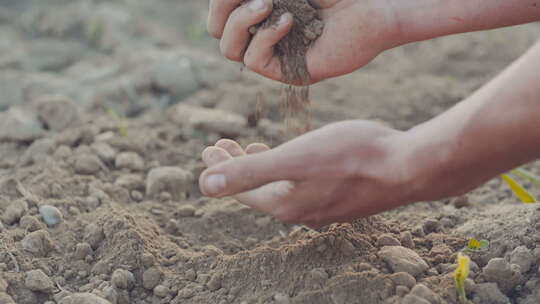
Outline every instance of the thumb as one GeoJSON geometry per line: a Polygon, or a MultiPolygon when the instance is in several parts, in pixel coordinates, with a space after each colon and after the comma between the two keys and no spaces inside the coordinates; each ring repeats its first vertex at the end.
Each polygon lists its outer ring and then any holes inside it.
{"type": "Polygon", "coordinates": [[[286,158],[275,150],[270,150],[265,152],[233,158],[218,164],[209,168],[202,173],[199,179],[200,188],[204,195],[214,197],[220,197],[233,195],[255,189],[259,187],[275,181],[286,180],[293,180],[299,177],[290,158],[286,158]]]}

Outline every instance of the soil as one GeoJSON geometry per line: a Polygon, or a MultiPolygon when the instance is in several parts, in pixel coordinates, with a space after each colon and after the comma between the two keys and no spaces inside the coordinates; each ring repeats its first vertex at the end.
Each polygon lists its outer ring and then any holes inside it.
{"type": "Polygon", "coordinates": [[[288,86],[284,91],[285,95],[284,102],[284,115],[289,131],[293,134],[301,134],[310,130],[309,104],[309,92],[310,76],[307,68],[306,57],[307,52],[312,43],[321,35],[324,27],[324,23],[321,19],[317,10],[311,6],[308,0],[273,0],[273,10],[271,15],[259,26],[263,28],[273,26],[284,13],[292,13],[294,20],[294,24],[291,30],[275,47],[275,52],[280,60],[282,73],[284,77],[283,81],[286,83],[291,83],[298,86],[288,86]]]}
{"type": "MultiPolygon", "coordinates": [[[[490,248],[472,255],[472,269],[466,289],[473,304],[510,303],[527,304],[540,303],[540,207],[521,204],[498,178],[462,197],[410,205],[350,224],[334,224],[317,231],[298,225],[287,225],[229,199],[208,199],[199,192],[196,178],[204,168],[199,153],[224,135],[245,144],[258,140],[275,146],[286,140],[281,114],[281,85],[242,71],[221,57],[215,42],[204,33],[207,4],[198,0],[149,2],[121,1],[16,0],[0,4],[0,83],[0,303],[40,304],[95,303],[321,303],[457,303],[452,274],[456,255],[470,237],[490,240],[490,248]]],[[[409,45],[386,52],[360,71],[341,78],[325,81],[312,87],[312,115],[314,127],[351,118],[377,120],[404,130],[439,114],[475,90],[527,49],[540,35],[539,23],[500,30],[460,35],[409,45]]],[[[528,170],[540,175],[540,162],[525,165],[528,170]]],[[[525,185],[534,195],[540,195],[539,189],[525,185]]]]}

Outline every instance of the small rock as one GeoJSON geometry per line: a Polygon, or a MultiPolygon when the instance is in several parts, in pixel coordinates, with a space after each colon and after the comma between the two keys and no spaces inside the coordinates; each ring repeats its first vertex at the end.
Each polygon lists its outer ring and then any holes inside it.
{"type": "Polygon", "coordinates": [[[413,288],[416,284],[416,280],[413,276],[408,273],[404,272],[398,272],[393,274],[389,277],[396,285],[400,285],[405,286],[409,289],[413,288]]]}
{"type": "Polygon", "coordinates": [[[196,272],[192,269],[188,269],[185,273],[184,275],[186,280],[193,281],[195,281],[197,277],[197,276],[196,272]]]}
{"type": "Polygon", "coordinates": [[[144,183],[143,179],[140,175],[132,174],[125,174],[118,177],[115,182],[115,185],[129,190],[142,189],[144,188],[144,183]]]}
{"type": "Polygon", "coordinates": [[[152,169],[148,174],[146,185],[146,194],[152,197],[157,197],[164,191],[171,193],[173,199],[178,200],[182,199],[182,194],[189,191],[191,188],[194,180],[194,176],[191,172],[178,167],[160,167],[152,169]]]}
{"type": "Polygon", "coordinates": [[[112,287],[111,286],[107,286],[103,289],[102,294],[103,292],[103,297],[109,301],[113,304],[118,304],[118,294],[116,290],[112,287]]]}
{"type": "Polygon", "coordinates": [[[17,304],[10,295],[4,292],[0,292],[0,303],[5,304],[17,304]]]}
{"type": "Polygon", "coordinates": [[[421,226],[417,226],[411,230],[411,233],[415,236],[419,237],[423,237],[425,236],[425,232],[423,227],[421,226]]]}
{"type": "Polygon", "coordinates": [[[77,174],[92,175],[97,173],[106,166],[102,162],[96,155],[90,154],[81,154],[76,156],[75,161],[75,171],[77,174]]]}
{"type": "Polygon", "coordinates": [[[140,171],[144,170],[144,162],[143,158],[137,153],[135,152],[122,152],[118,154],[117,155],[115,159],[115,167],[118,169],[128,169],[134,171],[140,171]]]}
{"type": "Polygon", "coordinates": [[[517,246],[510,254],[510,263],[512,264],[516,264],[520,266],[520,271],[521,273],[525,273],[529,271],[531,267],[535,262],[535,258],[530,250],[525,246],[517,246]]]}
{"type": "Polygon", "coordinates": [[[45,257],[53,248],[53,243],[48,232],[44,230],[38,230],[33,232],[32,232],[27,235],[22,239],[21,244],[23,249],[37,256],[45,257]]]}
{"type": "Polygon", "coordinates": [[[501,291],[506,294],[512,290],[520,281],[522,277],[520,270],[518,265],[508,263],[505,259],[501,258],[492,258],[488,263],[483,269],[483,275],[487,282],[491,282],[496,283],[501,291]]]}
{"type": "Polygon", "coordinates": [[[33,291],[48,292],[54,290],[54,284],[50,278],[41,270],[31,270],[26,273],[25,278],[25,286],[33,291]]]}
{"type": "Polygon", "coordinates": [[[49,205],[43,205],[39,207],[39,211],[42,216],[44,221],[48,227],[54,227],[61,223],[63,220],[63,216],[59,209],[53,206],[49,205]]]}
{"type": "Polygon", "coordinates": [[[153,290],[154,295],[155,295],[158,297],[163,298],[170,294],[169,293],[169,288],[168,288],[165,286],[161,285],[157,285],[153,290]]]}
{"type": "Polygon", "coordinates": [[[49,138],[42,138],[44,139],[39,139],[33,142],[25,151],[22,155],[20,161],[23,166],[26,165],[35,163],[42,162],[50,155],[54,152],[55,146],[55,141],[49,138]]]}
{"type": "Polygon", "coordinates": [[[15,200],[8,206],[2,216],[2,221],[8,225],[11,225],[17,223],[20,219],[28,210],[28,205],[25,200],[15,200]]]}
{"type": "Polygon", "coordinates": [[[275,303],[276,304],[290,304],[290,298],[287,294],[281,293],[277,293],[273,296],[275,303]]]}
{"type": "Polygon", "coordinates": [[[377,253],[389,266],[394,272],[406,272],[415,277],[421,274],[426,271],[429,267],[427,264],[417,253],[410,249],[400,246],[385,246],[377,253]]]}
{"type": "Polygon", "coordinates": [[[430,302],[420,297],[414,295],[408,294],[402,299],[401,304],[430,304],[430,302]]]}
{"type": "Polygon", "coordinates": [[[415,247],[414,241],[412,235],[413,234],[409,231],[406,231],[402,233],[401,232],[400,237],[401,245],[408,248],[412,248],[411,249],[415,247]]]}
{"type": "Polygon", "coordinates": [[[22,228],[30,232],[36,231],[45,228],[45,226],[34,216],[26,215],[21,218],[19,223],[21,228],[22,228]]]}
{"type": "Polygon", "coordinates": [[[130,289],[134,286],[135,280],[134,276],[130,271],[122,269],[116,269],[113,273],[111,277],[111,280],[113,284],[116,288],[129,290],[130,289]]]}
{"type": "Polygon", "coordinates": [[[477,284],[474,291],[475,292],[474,301],[475,303],[484,304],[511,304],[510,300],[501,292],[495,283],[483,283],[481,284],[477,284]]]}
{"type": "Polygon", "coordinates": [[[405,286],[401,285],[397,285],[399,286],[396,286],[396,291],[395,289],[396,296],[403,297],[409,293],[410,289],[405,286]]]}
{"type": "Polygon", "coordinates": [[[162,273],[159,269],[155,267],[152,267],[148,269],[143,273],[142,281],[143,279],[143,286],[145,289],[152,290],[158,285],[162,277],[162,273]]]}
{"type": "Polygon", "coordinates": [[[434,232],[436,232],[440,231],[440,222],[436,220],[432,219],[429,219],[424,222],[423,227],[424,232],[428,234],[434,232]]]}
{"type": "Polygon", "coordinates": [[[6,292],[8,287],[8,285],[7,281],[0,277],[0,292],[6,292]]]}
{"type": "Polygon", "coordinates": [[[221,110],[204,108],[181,103],[176,105],[169,110],[169,119],[173,122],[181,126],[186,126],[194,129],[198,129],[210,133],[216,133],[228,137],[236,137],[242,134],[247,126],[247,120],[243,116],[233,113],[221,110]]]}
{"type": "Polygon", "coordinates": [[[199,89],[201,85],[195,76],[194,69],[191,59],[187,57],[171,56],[171,57],[163,59],[157,62],[150,75],[153,82],[156,87],[169,92],[175,100],[180,100],[194,93],[199,89]]]}
{"type": "Polygon", "coordinates": [[[54,153],[54,157],[58,159],[64,159],[64,160],[73,155],[73,151],[70,146],[62,145],[56,149],[54,153]]]}
{"type": "Polygon", "coordinates": [[[89,243],[85,242],[83,242],[77,244],[75,250],[74,257],[79,260],[83,260],[84,259],[89,255],[93,254],[93,251],[89,243]]]}
{"type": "Polygon", "coordinates": [[[38,117],[43,123],[46,128],[53,131],[61,131],[71,127],[79,126],[80,122],[80,117],[77,105],[69,98],[62,96],[42,96],[36,101],[36,106],[38,117]]]}
{"type": "Polygon", "coordinates": [[[107,163],[111,163],[115,160],[116,156],[117,153],[115,149],[105,142],[97,142],[93,144],[92,144],[91,148],[98,156],[101,160],[107,163]]]}
{"type": "Polygon", "coordinates": [[[11,107],[7,112],[0,112],[0,141],[30,142],[42,137],[45,133],[41,125],[37,119],[37,117],[28,111],[17,107],[11,107]]]}
{"type": "Polygon", "coordinates": [[[103,228],[94,223],[90,223],[92,224],[87,225],[85,230],[84,241],[88,243],[89,243],[92,248],[92,249],[96,250],[105,237],[103,230],[103,228]]]}
{"type": "Polygon", "coordinates": [[[214,274],[210,279],[207,284],[207,286],[210,291],[214,291],[219,289],[222,285],[222,276],[219,274],[214,274]]]}
{"type": "Polygon", "coordinates": [[[90,293],[78,293],[67,296],[60,300],[59,304],[112,304],[109,301],[94,294],[90,293]]]}
{"type": "Polygon", "coordinates": [[[194,206],[190,205],[184,205],[180,207],[179,207],[176,212],[180,217],[190,217],[194,215],[196,210],[196,209],[194,206]]]}
{"type": "Polygon", "coordinates": [[[424,285],[422,284],[416,284],[412,289],[410,293],[411,294],[419,297],[428,301],[429,303],[434,304],[439,304],[441,301],[440,297],[436,294],[430,289],[424,285]]]}
{"type": "Polygon", "coordinates": [[[137,202],[139,202],[143,200],[143,195],[140,191],[134,190],[130,193],[132,199],[137,202]]]}
{"type": "Polygon", "coordinates": [[[400,241],[399,241],[391,235],[389,234],[384,234],[380,236],[379,237],[376,243],[377,247],[390,246],[401,246],[401,245],[400,241]]]}

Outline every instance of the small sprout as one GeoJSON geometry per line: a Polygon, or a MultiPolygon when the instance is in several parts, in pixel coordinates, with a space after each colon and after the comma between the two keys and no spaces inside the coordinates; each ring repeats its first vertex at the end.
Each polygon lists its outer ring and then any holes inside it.
{"type": "Polygon", "coordinates": [[[473,251],[478,251],[483,249],[487,249],[489,246],[489,241],[487,240],[482,240],[480,241],[474,238],[470,238],[472,239],[469,239],[468,245],[466,249],[473,251]]]}
{"type": "Polygon", "coordinates": [[[512,173],[520,177],[520,178],[528,180],[533,183],[537,186],[540,187],[540,177],[529,172],[523,169],[519,168],[512,170],[512,173]]]}
{"type": "Polygon", "coordinates": [[[464,304],[467,303],[465,288],[465,281],[469,275],[470,267],[470,258],[466,255],[459,251],[457,259],[457,267],[454,273],[454,277],[458,294],[460,304],[464,304]]]}
{"type": "Polygon", "coordinates": [[[114,109],[109,107],[108,109],[107,107],[107,112],[111,118],[115,120],[117,125],[117,128],[119,133],[122,137],[126,137],[128,136],[128,132],[126,119],[118,114],[114,109]]]}
{"type": "Polygon", "coordinates": [[[524,203],[535,203],[537,202],[535,198],[522,186],[516,181],[513,178],[506,174],[502,174],[501,176],[503,179],[508,185],[516,196],[524,203]]]}

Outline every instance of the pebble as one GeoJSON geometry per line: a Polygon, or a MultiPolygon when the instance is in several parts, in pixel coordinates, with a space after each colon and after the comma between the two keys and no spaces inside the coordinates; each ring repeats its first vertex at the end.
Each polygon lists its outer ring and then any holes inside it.
{"type": "Polygon", "coordinates": [[[43,205],[39,207],[39,211],[42,216],[44,221],[48,227],[54,227],[61,223],[63,220],[63,216],[59,209],[53,206],[49,205],[43,205]]]}
{"type": "Polygon", "coordinates": [[[50,278],[41,270],[31,270],[26,273],[25,278],[25,286],[33,291],[48,292],[54,290],[54,284],[50,278]]]}
{"type": "Polygon", "coordinates": [[[420,298],[427,300],[429,303],[434,304],[439,304],[441,301],[440,297],[436,294],[430,289],[426,286],[422,284],[416,284],[411,290],[410,294],[414,295],[420,298]]]}
{"type": "Polygon", "coordinates": [[[410,289],[405,286],[401,285],[397,285],[395,289],[396,296],[403,297],[409,293],[410,289]]]}
{"type": "Polygon", "coordinates": [[[377,253],[389,266],[394,272],[405,272],[415,277],[425,272],[429,267],[425,261],[415,252],[411,249],[400,246],[385,246],[377,253]]]}
{"type": "Polygon", "coordinates": [[[158,297],[163,298],[169,295],[170,289],[163,285],[157,285],[153,290],[153,294],[157,296],[158,297]]]}
{"type": "Polygon", "coordinates": [[[138,153],[134,152],[121,152],[116,155],[115,162],[115,167],[118,169],[128,169],[134,171],[140,171],[144,170],[144,161],[143,159],[138,153]]]}
{"type": "Polygon", "coordinates": [[[183,197],[183,193],[188,192],[191,188],[195,179],[191,172],[178,167],[158,167],[149,171],[146,183],[146,194],[155,198],[159,196],[164,191],[169,192],[174,200],[179,200],[183,197]]]}
{"type": "Polygon", "coordinates": [[[10,225],[17,223],[20,219],[28,210],[28,204],[23,200],[15,200],[7,207],[2,216],[2,220],[5,224],[10,225]]]}
{"type": "Polygon", "coordinates": [[[64,160],[71,156],[73,153],[73,152],[72,148],[66,145],[61,145],[56,149],[54,153],[54,157],[57,159],[64,159],[64,160]]]}
{"type": "Polygon", "coordinates": [[[520,266],[520,271],[521,273],[525,273],[529,271],[536,260],[532,252],[525,246],[517,246],[510,254],[510,263],[512,264],[516,264],[520,266]]]}
{"type": "Polygon", "coordinates": [[[70,295],[63,298],[57,303],[59,304],[112,304],[111,302],[94,294],[90,293],[76,293],[71,295],[70,295]]]}
{"type": "Polygon", "coordinates": [[[416,284],[416,280],[413,276],[408,273],[404,272],[399,272],[392,274],[389,278],[397,285],[405,286],[409,289],[413,288],[416,284]]]}
{"type": "Polygon", "coordinates": [[[101,160],[95,155],[91,154],[81,154],[76,156],[75,161],[75,172],[78,174],[88,175],[92,175],[97,173],[103,168],[105,168],[105,166],[101,160]]]}
{"type": "Polygon", "coordinates": [[[423,237],[425,236],[425,232],[423,227],[419,225],[419,226],[414,227],[411,231],[411,233],[415,236],[419,237],[423,237]]]}
{"type": "Polygon", "coordinates": [[[440,226],[441,226],[439,221],[433,219],[429,219],[424,222],[423,227],[424,232],[428,234],[433,232],[437,232],[440,231],[440,226]]]}
{"type": "Polygon", "coordinates": [[[87,225],[85,230],[84,241],[88,243],[92,248],[92,249],[96,250],[105,237],[103,230],[103,228],[94,223],[90,223],[92,224],[87,225]]]}
{"type": "Polygon", "coordinates": [[[277,293],[273,296],[275,303],[276,304],[290,304],[290,298],[287,294],[283,293],[277,293]]]}
{"type": "Polygon", "coordinates": [[[112,287],[111,286],[107,286],[102,289],[103,297],[109,301],[113,304],[118,304],[118,294],[116,290],[112,287]]]}
{"type": "Polygon", "coordinates": [[[194,206],[190,205],[184,205],[180,207],[179,207],[176,212],[180,217],[190,217],[194,215],[196,210],[196,209],[194,206]]]}
{"type": "Polygon", "coordinates": [[[127,270],[121,269],[116,269],[113,273],[111,277],[111,280],[113,284],[116,288],[129,290],[130,289],[134,286],[135,280],[133,273],[127,270]]]}
{"type": "Polygon", "coordinates": [[[70,99],[64,96],[42,96],[36,100],[36,108],[38,117],[50,131],[61,131],[67,129],[67,128],[76,126],[80,124],[80,119],[79,110],[76,104],[70,99]]]}
{"type": "Polygon", "coordinates": [[[408,294],[402,299],[401,304],[431,304],[430,302],[420,297],[410,294],[408,294]]]}
{"type": "Polygon", "coordinates": [[[0,141],[30,142],[42,137],[46,133],[35,115],[29,111],[16,107],[11,107],[8,111],[0,112],[0,141]]]}
{"type": "Polygon", "coordinates": [[[196,272],[192,269],[188,269],[185,273],[184,275],[186,279],[187,280],[191,281],[195,281],[197,277],[197,276],[196,272]]]}
{"type": "Polygon", "coordinates": [[[499,290],[496,283],[484,283],[480,284],[477,284],[474,291],[475,293],[474,302],[480,304],[511,304],[510,300],[499,290]]]}
{"type": "Polygon", "coordinates": [[[35,141],[25,150],[20,159],[22,166],[34,163],[42,162],[50,155],[54,152],[55,148],[55,141],[49,138],[45,138],[43,139],[39,139],[35,141]]]}
{"type": "Polygon", "coordinates": [[[92,144],[91,148],[97,155],[101,160],[107,163],[111,163],[115,160],[116,156],[117,153],[115,149],[111,147],[108,143],[104,142],[97,142],[93,144],[92,144]]]}
{"type": "Polygon", "coordinates": [[[140,175],[134,174],[125,174],[120,176],[119,176],[114,183],[115,185],[129,190],[142,189],[144,188],[144,183],[143,179],[140,175]]]}
{"type": "Polygon", "coordinates": [[[219,274],[214,274],[207,283],[207,286],[210,291],[215,291],[222,287],[222,276],[219,274]]]}
{"type": "Polygon", "coordinates": [[[149,290],[153,290],[159,283],[160,282],[162,277],[162,273],[159,269],[155,267],[152,267],[144,271],[142,278],[144,288],[149,290]]]}
{"type": "Polygon", "coordinates": [[[515,264],[511,264],[502,258],[492,258],[488,263],[483,269],[483,275],[487,282],[491,282],[496,283],[502,292],[506,294],[516,287],[520,281],[522,277],[519,266],[515,264]]]}
{"type": "Polygon", "coordinates": [[[8,284],[6,280],[4,280],[1,276],[0,278],[0,292],[6,292],[8,287],[8,284]]]}
{"type": "Polygon", "coordinates": [[[76,259],[81,260],[85,259],[87,256],[92,254],[94,252],[93,251],[89,243],[85,242],[81,242],[83,243],[78,243],[76,246],[74,256],[76,259]]]}
{"type": "Polygon", "coordinates": [[[130,193],[132,199],[137,202],[138,202],[142,201],[144,197],[143,198],[143,194],[140,191],[134,190],[130,193]]]}
{"type": "Polygon", "coordinates": [[[0,292],[0,303],[5,304],[16,304],[16,303],[10,295],[4,292],[0,292]]]}
{"type": "Polygon", "coordinates": [[[37,217],[29,215],[25,215],[20,219],[19,223],[21,228],[25,229],[26,231],[31,232],[39,230],[45,228],[45,226],[39,221],[37,217]]]}
{"type": "Polygon", "coordinates": [[[37,256],[45,257],[53,248],[53,243],[48,232],[44,230],[38,230],[28,234],[22,239],[21,244],[23,249],[37,256]]]}
{"type": "Polygon", "coordinates": [[[376,242],[377,247],[390,246],[401,246],[401,245],[400,241],[395,238],[390,234],[381,234],[383,235],[379,236],[376,242]]]}
{"type": "Polygon", "coordinates": [[[415,244],[413,239],[412,234],[410,231],[406,231],[402,233],[401,232],[400,237],[401,245],[408,248],[412,248],[411,249],[415,247],[415,244]]]}
{"type": "Polygon", "coordinates": [[[171,108],[168,113],[169,118],[172,122],[184,127],[188,127],[210,133],[216,133],[220,135],[233,138],[237,137],[243,133],[247,125],[247,119],[244,117],[238,114],[222,110],[206,108],[180,103],[171,108]]]}
{"type": "Polygon", "coordinates": [[[171,56],[158,61],[157,61],[150,74],[151,79],[153,80],[155,86],[168,92],[176,100],[180,100],[194,93],[200,89],[201,85],[195,76],[198,73],[194,73],[192,61],[189,57],[181,56],[171,56]]]}

